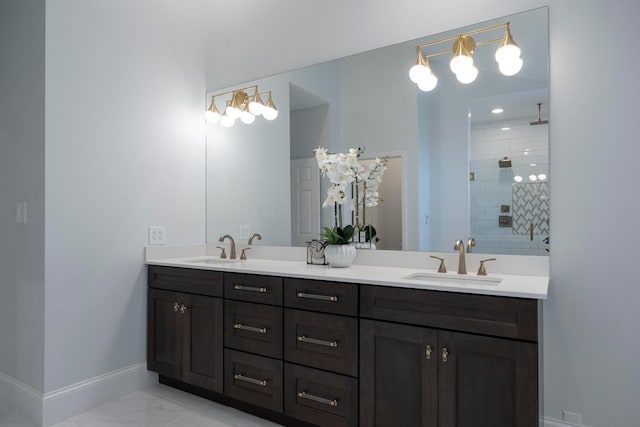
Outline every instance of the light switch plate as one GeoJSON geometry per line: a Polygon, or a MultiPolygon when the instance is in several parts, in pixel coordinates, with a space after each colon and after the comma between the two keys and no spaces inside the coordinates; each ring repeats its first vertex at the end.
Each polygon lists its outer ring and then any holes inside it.
{"type": "Polygon", "coordinates": [[[149,245],[162,245],[167,243],[166,238],[166,228],[163,226],[149,226],[149,245]]]}
{"type": "Polygon", "coordinates": [[[21,224],[26,224],[27,222],[27,203],[24,201],[20,202],[16,202],[16,223],[21,224]]]}
{"type": "Polygon", "coordinates": [[[250,227],[247,223],[246,225],[240,225],[239,235],[239,239],[249,239],[250,227]]]}

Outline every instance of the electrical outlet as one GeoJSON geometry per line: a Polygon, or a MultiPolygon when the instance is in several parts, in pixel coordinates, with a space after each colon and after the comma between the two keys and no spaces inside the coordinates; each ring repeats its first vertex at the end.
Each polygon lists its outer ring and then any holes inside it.
{"type": "Polygon", "coordinates": [[[162,245],[167,243],[166,238],[166,228],[163,226],[149,226],[149,245],[162,245]]]}
{"type": "Polygon", "coordinates": [[[581,414],[570,412],[565,410],[564,412],[563,410],[563,421],[579,426],[581,426],[582,425],[581,414]]]}
{"type": "Polygon", "coordinates": [[[250,227],[248,224],[246,225],[240,225],[239,235],[239,239],[249,239],[250,227]]]}
{"type": "Polygon", "coordinates": [[[24,202],[17,202],[16,205],[16,223],[21,224],[26,224],[27,222],[27,203],[23,201],[24,202]]]}

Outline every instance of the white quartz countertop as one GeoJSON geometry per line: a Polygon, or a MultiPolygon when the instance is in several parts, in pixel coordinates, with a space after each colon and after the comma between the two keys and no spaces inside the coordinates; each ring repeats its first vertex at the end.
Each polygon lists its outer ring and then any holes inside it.
{"type": "Polygon", "coordinates": [[[210,256],[159,259],[147,259],[146,264],[151,265],[166,266],[219,271],[311,279],[407,288],[524,298],[544,300],[548,294],[549,278],[545,276],[522,275],[490,273],[486,276],[477,276],[474,271],[466,275],[459,275],[455,272],[439,273],[435,270],[415,268],[365,265],[352,265],[346,268],[335,268],[319,265],[309,265],[302,261],[259,259],[253,259],[223,263],[210,256]],[[411,279],[410,276],[423,275],[420,279],[411,279]]]}

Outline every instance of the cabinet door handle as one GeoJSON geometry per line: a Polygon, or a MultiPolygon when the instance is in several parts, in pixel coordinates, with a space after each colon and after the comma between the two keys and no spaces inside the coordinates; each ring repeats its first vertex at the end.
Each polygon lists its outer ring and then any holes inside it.
{"type": "Polygon", "coordinates": [[[307,293],[303,292],[298,292],[296,296],[299,298],[310,299],[326,301],[337,302],[339,297],[335,296],[331,296],[316,294],[307,293]]]}
{"type": "Polygon", "coordinates": [[[304,335],[302,335],[297,337],[297,340],[302,342],[306,342],[319,345],[330,347],[334,347],[334,348],[338,346],[338,342],[336,341],[328,341],[311,338],[308,337],[304,335]]]}
{"type": "Polygon", "coordinates": [[[189,308],[183,304],[181,304],[180,307],[180,313],[182,314],[186,313],[184,312],[189,308]]]}
{"type": "Polygon", "coordinates": [[[265,334],[267,333],[267,328],[263,328],[257,327],[247,326],[240,323],[237,323],[233,325],[234,329],[236,329],[265,334]]]}
{"type": "Polygon", "coordinates": [[[426,359],[429,360],[431,359],[432,352],[432,348],[429,344],[428,346],[427,344],[425,352],[426,356],[426,359]]]}
{"type": "Polygon", "coordinates": [[[332,400],[309,394],[305,391],[302,391],[297,393],[298,397],[299,397],[317,402],[328,405],[334,407],[338,407],[338,402],[336,398],[332,400]]]}
{"type": "Polygon", "coordinates": [[[174,303],[173,308],[174,312],[178,312],[180,307],[179,303],[175,302],[174,303]]]}
{"type": "Polygon", "coordinates": [[[234,378],[238,380],[242,381],[261,386],[263,387],[267,385],[267,380],[261,380],[250,377],[245,376],[241,373],[239,374],[234,374],[234,378]]]}
{"type": "Polygon", "coordinates": [[[448,350],[445,346],[442,350],[442,360],[443,362],[447,362],[448,360],[448,350]]]}
{"type": "Polygon", "coordinates": [[[267,288],[265,287],[253,287],[236,284],[233,285],[235,286],[233,286],[235,290],[251,292],[266,293],[267,293],[267,288]]]}

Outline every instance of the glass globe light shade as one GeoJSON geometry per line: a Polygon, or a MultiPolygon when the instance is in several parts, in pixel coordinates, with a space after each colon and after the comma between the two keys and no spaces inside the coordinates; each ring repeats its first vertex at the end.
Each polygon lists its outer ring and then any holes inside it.
{"type": "Polygon", "coordinates": [[[537,181],[538,177],[537,179],[537,176],[532,174],[532,175],[529,176],[529,180],[533,182],[537,181]]]}
{"type": "Polygon", "coordinates": [[[468,84],[472,82],[476,79],[478,75],[478,71],[477,67],[473,66],[461,72],[456,74],[457,79],[460,83],[464,84],[468,84]]]}
{"type": "Polygon", "coordinates": [[[515,175],[517,176],[513,176],[515,177],[513,178],[515,182],[519,183],[523,181],[523,177],[519,175],[515,175]]]}
{"type": "Polygon", "coordinates": [[[546,174],[540,173],[542,174],[538,174],[538,179],[542,181],[545,180],[546,180],[547,176],[546,174]]]}
{"type": "Polygon", "coordinates": [[[274,120],[278,115],[278,110],[274,108],[267,106],[266,105],[263,111],[263,117],[267,120],[274,120]]]}
{"type": "Polygon", "coordinates": [[[503,44],[496,50],[495,57],[496,61],[500,64],[500,63],[514,59],[520,57],[521,49],[515,44],[503,44]]]}
{"type": "Polygon", "coordinates": [[[230,105],[226,108],[225,112],[225,116],[226,115],[233,120],[235,120],[239,118],[241,113],[241,110],[234,106],[230,105]]]}
{"type": "Polygon", "coordinates": [[[518,57],[499,63],[499,69],[502,74],[506,76],[512,76],[516,74],[521,70],[523,65],[523,60],[519,57],[518,57]]]}
{"type": "Polygon", "coordinates": [[[224,127],[228,128],[232,127],[235,123],[235,119],[230,118],[225,112],[220,118],[220,124],[224,127]]]}
{"type": "Polygon", "coordinates": [[[240,116],[240,120],[245,124],[250,124],[254,122],[256,118],[257,117],[245,109],[241,114],[240,116]]]}
{"type": "Polygon", "coordinates": [[[419,84],[426,78],[430,71],[429,68],[422,64],[415,64],[410,68],[409,73],[410,80],[414,83],[419,84]]]}
{"type": "Polygon", "coordinates": [[[423,78],[423,80],[418,83],[418,88],[423,91],[427,92],[432,90],[437,86],[438,80],[434,73],[429,69],[429,73],[423,78]]]}
{"type": "Polygon", "coordinates": [[[473,67],[473,58],[465,54],[459,54],[454,56],[450,62],[450,68],[453,73],[458,74],[473,67]]]}
{"type": "Polygon", "coordinates": [[[208,123],[217,123],[220,119],[221,115],[217,111],[213,111],[207,110],[205,113],[205,118],[208,123]]]}
{"type": "Polygon", "coordinates": [[[264,109],[264,105],[260,102],[253,100],[249,103],[249,104],[248,108],[250,113],[254,115],[254,116],[258,116],[262,114],[264,109]]]}

